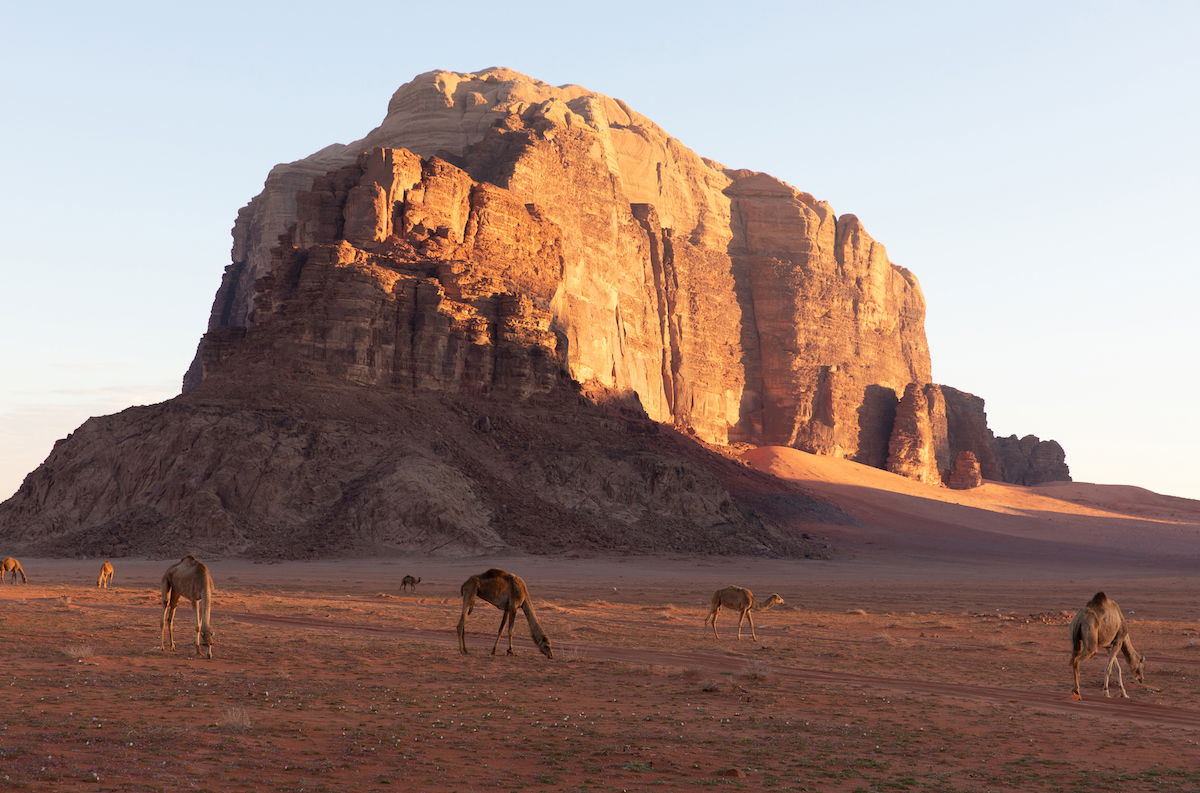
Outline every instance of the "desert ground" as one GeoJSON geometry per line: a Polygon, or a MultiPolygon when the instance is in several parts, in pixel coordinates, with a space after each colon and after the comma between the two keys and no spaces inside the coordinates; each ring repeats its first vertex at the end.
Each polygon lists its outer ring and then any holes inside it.
{"type": "Polygon", "coordinates": [[[176,652],[159,650],[159,576],[173,560],[117,559],[114,588],[95,588],[101,560],[21,559],[31,582],[0,585],[0,682],[7,692],[0,732],[0,782],[10,790],[550,791],[689,790],[880,791],[1200,791],[1200,514],[1198,502],[1080,484],[1020,488],[993,484],[964,495],[784,452],[755,450],[748,461],[826,493],[835,488],[861,525],[828,528],[835,558],[826,560],[678,557],[586,557],[390,558],[268,563],[208,558],[216,584],[213,660],[193,656],[194,619],[186,601],[176,617],[176,652]],[[1100,589],[1121,603],[1147,668],[1144,684],[1124,676],[1130,700],[1102,693],[1104,653],[1083,667],[1083,702],[1072,701],[1067,627],[1071,614],[1100,589]],[[556,657],[539,654],[519,613],[513,655],[489,655],[501,613],[480,603],[468,623],[469,656],[459,655],[455,634],[461,581],[493,565],[524,576],[556,657]],[[757,616],[757,643],[727,610],[718,617],[719,639],[702,625],[712,591],[733,582],[786,602],[757,616]],[[399,590],[405,573],[423,578],[413,593],[399,590]]]}

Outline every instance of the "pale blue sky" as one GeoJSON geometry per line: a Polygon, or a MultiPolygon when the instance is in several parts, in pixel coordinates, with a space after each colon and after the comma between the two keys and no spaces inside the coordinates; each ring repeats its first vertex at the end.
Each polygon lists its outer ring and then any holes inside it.
{"type": "Polygon", "coordinates": [[[393,89],[422,71],[507,66],[555,84],[571,82],[623,99],[701,154],[734,166],[767,171],[859,217],[895,260],[918,274],[929,304],[927,326],[936,380],[983,396],[996,434],[1034,434],[1062,442],[1076,480],[1130,484],[1199,499],[1196,343],[1200,340],[1200,256],[1191,235],[1200,214],[1200,46],[1200,4],[1189,2],[947,2],[739,3],[461,3],[453,4],[262,2],[25,4],[0,16],[0,138],[6,188],[0,195],[3,289],[0,335],[0,499],[85,417],[171,397],[194,350],[228,254],[234,213],[259,190],[269,167],[360,136],[380,122],[393,89]]]}

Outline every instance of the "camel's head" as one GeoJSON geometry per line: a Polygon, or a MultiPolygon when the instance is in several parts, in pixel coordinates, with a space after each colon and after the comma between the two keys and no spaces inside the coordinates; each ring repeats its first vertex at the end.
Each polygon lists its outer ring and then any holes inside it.
{"type": "Polygon", "coordinates": [[[536,643],[542,653],[548,658],[553,658],[553,653],[551,639],[547,636],[543,635],[536,638],[536,643]]]}
{"type": "Polygon", "coordinates": [[[1139,682],[1144,682],[1144,655],[1139,653],[1135,653],[1131,662],[1131,669],[1135,678],[1139,682]]]}
{"type": "Polygon", "coordinates": [[[785,600],[777,593],[773,593],[765,602],[762,607],[763,608],[771,607],[777,605],[783,605],[785,600]]]}

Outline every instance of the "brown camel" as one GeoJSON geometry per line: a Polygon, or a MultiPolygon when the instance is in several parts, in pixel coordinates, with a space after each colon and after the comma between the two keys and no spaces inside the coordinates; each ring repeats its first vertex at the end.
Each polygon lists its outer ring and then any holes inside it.
{"type": "Polygon", "coordinates": [[[162,578],[162,603],[164,609],[161,624],[162,631],[161,648],[165,651],[169,642],[171,651],[176,649],[173,639],[173,619],[180,597],[186,597],[192,601],[196,617],[196,629],[195,644],[197,656],[205,655],[212,659],[213,633],[211,629],[210,614],[214,587],[208,567],[190,554],[167,569],[162,578]]]}
{"type": "Polygon", "coordinates": [[[751,610],[765,610],[775,605],[783,604],[784,600],[779,594],[774,593],[763,603],[756,602],[752,592],[745,588],[737,586],[729,586],[718,590],[712,595],[710,611],[705,620],[705,624],[711,623],[715,639],[719,638],[716,627],[716,617],[722,607],[739,610],[738,637],[740,641],[743,621],[748,619],[752,632],[753,639],[757,642],[757,637],[751,610]]]}
{"type": "Polygon", "coordinates": [[[521,577],[493,567],[480,575],[471,576],[461,587],[462,601],[462,613],[456,629],[462,654],[468,654],[465,639],[466,618],[472,612],[475,599],[480,598],[500,609],[503,613],[502,619],[492,651],[495,656],[501,635],[507,625],[508,633],[508,655],[513,654],[512,634],[517,608],[523,609],[528,622],[533,640],[546,657],[553,658],[551,641],[541,628],[534,613],[526,585],[521,577]]]}
{"type": "Polygon", "coordinates": [[[405,575],[402,580],[401,585],[402,592],[410,588],[414,592],[417,584],[421,582],[420,576],[415,578],[410,575],[405,575]]]}
{"type": "Polygon", "coordinates": [[[1129,636],[1125,616],[1116,602],[1107,598],[1103,592],[1098,592],[1087,604],[1076,613],[1070,625],[1072,648],[1071,662],[1074,684],[1072,699],[1081,700],[1079,670],[1080,663],[1093,657],[1102,646],[1109,649],[1109,658],[1104,681],[1105,696],[1110,697],[1109,682],[1112,668],[1116,667],[1122,698],[1129,698],[1124,686],[1118,655],[1118,649],[1124,656],[1138,682],[1144,682],[1144,656],[1136,651],[1129,636]]]}
{"type": "Polygon", "coordinates": [[[28,580],[22,567],[18,560],[12,557],[7,557],[0,561],[0,583],[2,583],[7,574],[11,572],[12,576],[11,583],[15,584],[18,573],[23,583],[28,583],[28,580]]]}
{"type": "Polygon", "coordinates": [[[97,583],[97,587],[109,588],[113,578],[115,570],[110,561],[105,561],[101,567],[97,583]]]}

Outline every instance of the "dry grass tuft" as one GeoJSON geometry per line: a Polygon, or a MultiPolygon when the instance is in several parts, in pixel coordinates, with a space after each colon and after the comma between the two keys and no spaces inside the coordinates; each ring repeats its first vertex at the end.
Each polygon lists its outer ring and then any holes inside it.
{"type": "Polygon", "coordinates": [[[217,725],[226,730],[237,732],[244,732],[249,730],[252,726],[251,720],[245,708],[241,706],[231,706],[224,709],[220,720],[217,725]]]}
{"type": "Polygon", "coordinates": [[[554,656],[556,661],[561,661],[565,663],[576,663],[586,660],[586,656],[578,646],[559,646],[554,649],[554,656]]]}
{"type": "Polygon", "coordinates": [[[876,640],[890,647],[895,647],[900,648],[912,646],[912,642],[905,638],[890,635],[885,633],[877,635],[876,640]]]}
{"type": "Polygon", "coordinates": [[[94,653],[93,647],[89,645],[69,645],[63,648],[63,654],[72,659],[81,660],[92,657],[94,653]]]}
{"type": "Polygon", "coordinates": [[[764,681],[770,679],[771,675],[771,669],[766,665],[756,660],[749,660],[738,675],[738,679],[749,681],[764,681]]]}

